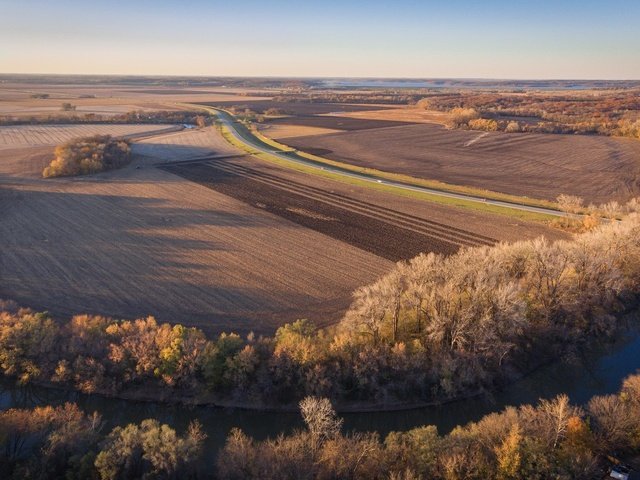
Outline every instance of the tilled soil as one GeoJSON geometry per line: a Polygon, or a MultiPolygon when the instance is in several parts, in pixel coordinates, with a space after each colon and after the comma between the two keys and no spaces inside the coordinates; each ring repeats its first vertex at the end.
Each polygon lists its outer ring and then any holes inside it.
{"type": "Polygon", "coordinates": [[[230,101],[200,102],[202,104],[217,107],[226,107],[247,108],[259,113],[263,113],[267,110],[273,108],[280,110],[288,114],[299,115],[311,115],[358,111],[377,110],[386,108],[379,105],[324,103],[294,102],[281,102],[270,100],[258,100],[250,101],[234,100],[230,101]]]}
{"type": "Polygon", "coordinates": [[[306,116],[295,116],[271,119],[266,123],[276,125],[297,125],[349,131],[352,130],[362,130],[407,125],[414,122],[368,119],[326,115],[308,115],[306,116]]]}
{"type": "Polygon", "coordinates": [[[640,142],[636,140],[597,136],[540,134],[508,134],[500,132],[483,132],[446,129],[437,125],[422,124],[380,129],[343,132],[325,135],[287,138],[284,143],[307,152],[320,154],[332,159],[360,166],[463,185],[472,186],[517,195],[554,200],[560,193],[582,196],[586,202],[604,203],[613,199],[623,201],[640,194],[640,142]]]}
{"type": "Polygon", "coordinates": [[[365,202],[282,178],[234,163],[226,159],[168,165],[161,168],[296,223],[385,258],[394,261],[411,258],[422,252],[454,253],[462,246],[486,245],[496,243],[495,239],[365,202]]]}

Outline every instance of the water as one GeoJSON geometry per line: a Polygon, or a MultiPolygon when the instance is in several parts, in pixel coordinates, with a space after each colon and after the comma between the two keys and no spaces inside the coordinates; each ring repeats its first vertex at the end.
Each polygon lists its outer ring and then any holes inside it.
{"type": "MultiPolygon", "coordinates": [[[[617,392],[624,377],[640,370],[640,336],[637,332],[625,336],[614,343],[591,350],[589,354],[544,367],[502,391],[495,394],[439,406],[405,411],[343,414],[346,431],[378,431],[383,438],[391,430],[405,430],[427,424],[436,425],[441,433],[449,432],[454,426],[477,420],[488,413],[501,410],[506,406],[537,402],[538,398],[549,398],[566,392],[574,403],[585,404],[592,396],[617,392]]],[[[272,437],[303,426],[299,415],[294,413],[272,413],[205,407],[190,407],[111,399],[95,395],[86,395],[32,386],[18,387],[8,380],[1,380],[0,385],[0,409],[41,405],[55,405],[68,401],[76,402],[86,412],[97,411],[103,416],[106,432],[115,426],[155,418],[183,432],[191,420],[199,420],[208,436],[207,447],[216,450],[222,446],[230,430],[236,426],[257,439],[272,437]]]]}

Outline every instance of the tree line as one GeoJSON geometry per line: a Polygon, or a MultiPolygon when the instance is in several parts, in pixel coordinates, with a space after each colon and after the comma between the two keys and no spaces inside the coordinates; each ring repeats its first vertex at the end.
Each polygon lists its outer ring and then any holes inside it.
{"type": "Polygon", "coordinates": [[[298,404],[306,428],[259,442],[237,429],[230,431],[224,446],[217,454],[204,448],[205,435],[198,423],[192,423],[181,435],[169,426],[152,419],[115,428],[107,433],[99,414],[85,414],[75,404],[8,410],[0,413],[0,474],[6,479],[175,479],[179,478],[235,480],[362,479],[406,480],[521,479],[572,479],[601,478],[608,473],[611,465],[633,456],[640,448],[640,374],[626,377],[618,394],[595,396],[583,407],[572,405],[565,394],[536,404],[508,408],[441,435],[435,426],[424,426],[401,432],[391,432],[383,439],[376,433],[343,432],[342,423],[327,398],[306,397],[298,404]]]}
{"type": "Polygon", "coordinates": [[[0,303],[0,371],[23,382],[54,383],[69,388],[118,396],[181,399],[203,403],[218,403],[257,407],[288,407],[308,395],[328,398],[339,405],[362,404],[383,407],[448,400],[498,387],[561,355],[588,344],[593,339],[613,338],[621,326],[628,324],[640,291],[640,215],[633,212],[620,221],[611,221],[566,241],[551,243],[544,239],[463,249],[450,257],[429,253],[399,264],[381,279],[354,292],[352,305],[338,325],[318,330],[311,321],[301,320],[281,326],[273,336],[239,335],[227,332],[208,339],[201,330],[180,325],[160,324],[152,317],[123,321],[94,315],[78,315],[66,322],[54,321],[49,314],[19,308],[11,302],[0,303]]]}
{"type": "Polygon", "coordinates": [[[504,131],[508,133],[525,132],[565,134],[594,134],[635,138],[640,138],[640,103],[637,89],[599,91],[597,94],[575,92],[567,94],[532,92],[514,94],[503,92],[482,92],[431,94],[420,99],[417,104],[422,108],[448,112],[450,116],[449,125],[455,128],[468,128],[473,130],[496,131],[504,131]]]}
{"type": "Polygon", "coordinates": [[[23,117],[25,116],[0,116],[0,126],[25,125],[48,124],[82,124],[86,123],[97,124],[183,124],[196,125],[200,127],[208,126],[214,124],[215,118],[206,112],[200,111],[149,111],[135,110],[126,113],[114,115],[101,115],[92,113],[88,113],[80,115],[58,115],[23,117]]]}

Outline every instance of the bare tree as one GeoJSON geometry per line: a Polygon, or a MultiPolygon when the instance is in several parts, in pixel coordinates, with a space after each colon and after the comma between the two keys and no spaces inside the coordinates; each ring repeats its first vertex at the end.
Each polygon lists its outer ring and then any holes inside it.
{"type": "Polygon", "coordinates": [[[328,399],[324,398],[310,397],[306,397],[301,401],[299,405],[303,419],[311,436],[312,445],[312,449],[315,453],[325,441],[338,435],[342,426],[343,420],[337,417],[336,413],[328,399]]]}
{"type": "Polygon", "coordinates": [[[561,194],[556,199],[558,206],[561,211],[566,213],[567,215],[579,213],[583,206],[583,199],[580,197],[571,195],[561,194]]]}

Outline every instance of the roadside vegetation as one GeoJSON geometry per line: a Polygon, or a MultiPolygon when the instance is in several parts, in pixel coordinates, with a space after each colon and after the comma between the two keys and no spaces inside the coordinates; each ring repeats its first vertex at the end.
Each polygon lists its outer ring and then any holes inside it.
{"type": "Polygon", "coordinates": [[[516,408],[512,406],[443,435],[433,426],[424,426],[401,432],[391,432],[383,439],[376,433],[343,433],[342,423],[328,399],[308,396],[298,404],[306,428],[272,439],[257,441],[234,428],[216,458],[204,446],[205,437],[198,423],[192,423],[182,435],[169,426],[152,419],[115,428],[106,434],[100,415],[83,413],[75,404],[29,409],[11,409],[0,413],[0,476],[9,479],[168,479],[177,478],[237,480],[252,479],[379,479],[410,480],[492,479],[603,478],[614,463],[632,457],[640,448],[640,374],[626,377],[618,394],[593,397],[585,406],[572,405],[565,395],[516,408]]]}
{"type": "Polygon", "coordinates": [[[38,313],[6,303],[0,315],[0,367],[3,374],[15,377],[22,383],[54,384],[87,392],[99,392],[115,396],[263,407],[289,408],[307,395],[328,397],[342,408],[363,405],[381,408],[443,401],[463,397],[498,387],[553,359],[594,339],[613,338],[637,304],[640,287],[640,215],[634,212],[619,222],[609,222],[571,240],[550,243],[543,239],[486,247],[467,248],[451,256],[424,254],[402,263],[374,283],[357,289],[343,321],[328,329],[318,329],[306,319],[282,326],[273,337],[239,336],[230,332],[208,339],[201,330],[180,325],[159,324],[152,318],[121,320],[81,314],[64,323],[56,322],[46,313],[38,313]]]}
{"type": "Polygon", "coordinates": [[[122,139],[114,138],[108,135],[96,135],[96,136],[76,138],[56,147],[54,157],[49,166],[44,169],[42,174],[44,178],[68,176],[86,175],[119,168],[129,163],[131,159],[131,151],[129,141],[122,139]]]}

